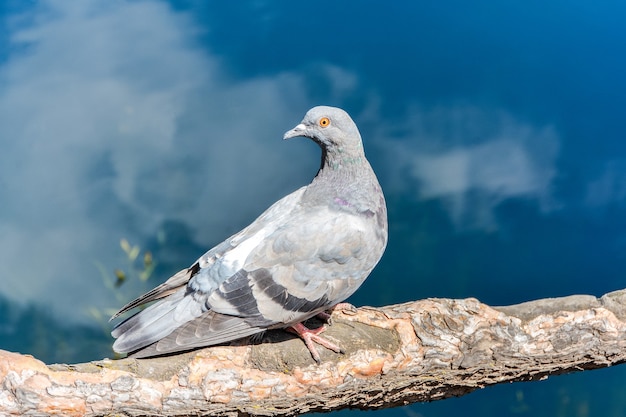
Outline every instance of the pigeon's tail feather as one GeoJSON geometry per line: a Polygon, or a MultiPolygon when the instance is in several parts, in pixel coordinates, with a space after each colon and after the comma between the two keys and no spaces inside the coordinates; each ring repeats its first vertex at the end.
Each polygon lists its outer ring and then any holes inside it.
{"type": "Polygon", "coordinates": [[[126,312],[134,308],[142,305],[165,297],[177,291],[182,287],[186,285],[193,273],[197,268],[197,263],[191,267],[180,271],[173,276],[164,283],[158,286],[147,293],[130,302],[124,306],[111,317],[109,321],[114,319],[126,312]]]}
{"type": "Polygon", "coordinates": [[[173,294],[169,297],[154,304],[132,316],[117,325],[110,334],[117,339],[113,345],[113,350],[119,353],[126,353],[136,351],[157,341],[165,337],[187,321],[193,320],[193,316],[185,318],[177,317],[177,310],[184,295],[184,290],[173,294]]]}
{"type": "Polygon", "coordinates": [[[136,358],[142,358],[184,351],[199,347],[205,347],[225,343],[264,332],[267,328],[254,326],[242,318],[238,317],[219,314],[212,311],[208,311],[201,316],[178,328],[157,342],[140,350],[134,352],[130,356],[136,358]]]}

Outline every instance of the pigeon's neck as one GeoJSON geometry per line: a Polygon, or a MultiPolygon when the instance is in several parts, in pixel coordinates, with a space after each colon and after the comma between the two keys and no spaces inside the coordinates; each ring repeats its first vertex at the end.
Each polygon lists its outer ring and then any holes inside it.
{"type": "Polygon", "coordinates": [[[386,218],[385,204],[379,184],[374,173],[361,148],[343,152],[339,152],[335,150],[323,149],[321,167],[311,184],[307,186],[302,198],[302,205],[316,205],[328,207],[337,210],[349,212],[369,218],[375,215],[380,219],[381,227],[385,226],[386,218]]]}
{"type": "Polygon", "coordinates": [[[338,174],[342,176],[353,172],[357,172],[369,166],[364,155],[362,148],[356,149],[335,148],[333,149],[322,148],[322,157],[320,169],[317,175],[334,175],[338,174]]]}
{"type": "Polygon", "coordinates": [[[322,159],[320,169],[312,182],[309,186],[305,198],[309,198],[320,203],[325,204],[328,198],[332,198],[339,197],[347,200],[351,200],[356,196],[352,195],[370,192],[365,182],[373,175],[370,166],[362,150],[356,149],[347,150],[335,149],[326,149],[322,148],[322,159]]]}

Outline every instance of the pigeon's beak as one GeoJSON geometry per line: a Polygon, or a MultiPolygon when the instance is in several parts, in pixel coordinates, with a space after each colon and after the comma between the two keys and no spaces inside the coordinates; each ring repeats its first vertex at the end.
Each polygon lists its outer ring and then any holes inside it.
{"type": "Polygon", "coordinates": [[[302,123],[297,125],[297,126],[290,130],[285,133],[283,138],[284,140],[300,136],[304,136],[304,135],[306,131],[306,126],[302,123]]]}

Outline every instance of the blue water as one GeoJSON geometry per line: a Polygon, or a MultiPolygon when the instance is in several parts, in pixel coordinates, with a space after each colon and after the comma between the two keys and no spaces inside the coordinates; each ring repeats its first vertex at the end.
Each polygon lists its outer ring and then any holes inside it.
{"type": "MultiPolygon", "coordinates": [[[[624,287],[626,272],[626,151],[624,120],[626,109],[626,36],[622,21],[626,6],[620,2],[424,2],[323,1],[311,2],[92,1],[88,2],[8,1],[0,8],[0,243],[0,348],[32,354],[47,362],[77,362],[111,356],[107,314],[190,263],[204,251],[247,224],[274,201],[312,179],[319,162],[319,149],[304,140],[281,141],[283,132],[297,124],[307,109],[319,103],[344,107],[359,125],[368,156],[384,188],[389,207],[390,239],[387,252],[376,270],[350,301],[358,305],[384,305],[427,297],[476,297],[489,304],[502,305],[578,293],[598,295],[624,287]],[[154,270],[146,283],[140,280],[145,252],[152,253],[154,270]],[[122,238],[140,250],[134,262],[119,245],[122,238]],[[128,278],[117,287],[114,270],[122,269],[128,278]]],[[[375,412],[380,415],[433,416],[448,415],[625,416],[624,370],[617,367],[534,382],[487,388],[462,398],[375,412]]]]}

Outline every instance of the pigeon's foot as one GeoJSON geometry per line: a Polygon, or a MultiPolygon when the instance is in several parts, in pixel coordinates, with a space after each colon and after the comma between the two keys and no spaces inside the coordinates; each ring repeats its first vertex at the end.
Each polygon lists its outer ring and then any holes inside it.
{"type": "Polygon", "coordinates": [[[298,323],[286,329],[296,334],[302,339],[309,350],[314,360],[319,364],[320,362],[320,356],[314,343],[316,343],[324,347],[337,353],[344,353],[342,349],[337,345],[318,335],[325,330],[324,325],[316,329],[309,329],[301,323],[298,323]]]}

